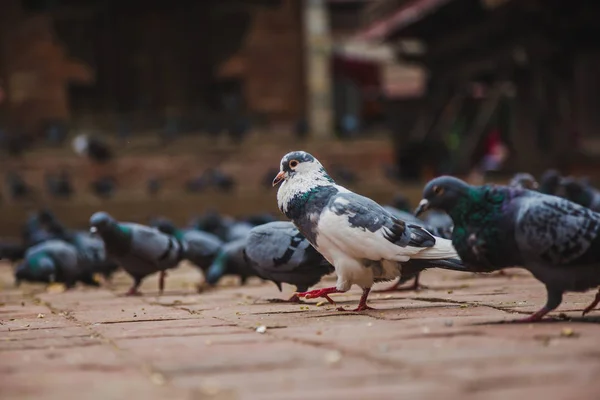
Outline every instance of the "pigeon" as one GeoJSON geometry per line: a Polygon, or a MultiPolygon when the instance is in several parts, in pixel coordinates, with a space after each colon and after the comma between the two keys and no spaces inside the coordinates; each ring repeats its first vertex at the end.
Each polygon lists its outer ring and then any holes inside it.
{"type": "Polygon", "coordinates": [[[24,244],[12,242],[8,242],[0,241],[0,260],[7,260],[13,262],[19,261],[24,258],[27,248],[24,244]]]}
{"type": "Polygon", "coordinates": [[[257,276],[256,272],[248,263],[244,255],[244,250],[248,237],[241,239],[226,243],[222,247],[219,253],[205,274],[206,282],[212,286],[216,285],[221,278],[226,275],[232,275],[239,276],[241,280],[241,284],[244,285],[249,277],[257,276]]]}
{"type": "Polygon", "coordinates": [[[6,176],[6,182],[10,195],[13,200],[21,200],[28,197],[32,195],[32,189],[21,176],[17,173],[13,171],[9,171],[6,176]]]}
{"type": "Polygon", "coordinates": [[[80,134],[73,139],[72,143],[72,147],[77,155],[87,157],[94,163],[103,164],[111,161],[114,157],[113,152],[109,145],[99,138],[84,134],[80,134]]]}
{"type": "Polygon", "coordinates": [[[557,170],[553,169],[549,169],[543,173],[540,179],[539,186],[538,190],[543,194],[556,195],[560,186],[561,180],[562,179],[561,175],[557,170]]]}
{"type": "Polygon", "coordinates": [[[518,188],[533,190],[539,190],[539,184],[531,174],[527,173],[516,173],[511,179],[508,186],[518,188]]]}
{"type": "Polygon", "coordinates": [[[412,259],[424,259],[448,268],[462,270],[462,265],[450,240],[436,237],[420,226],[406,222],[395,217],[374,201],[350,191],[334,182],[317,159],[305,151],[296,151],[287,154],[282,158],[279,172],[273,182],[273,186],[281,184],[277,194],[278,206],[306,238],[335,268],[338,279],[335,287],[299,293],[300,297],[310,298],[323,297],[332,304],[329,294],[347,292],[354,283],[362,288],[363,293],[355,312],[370,309],[366,301],[372,286],[376,282],[390,280],[401,276],[402,264],[412,259]]]}
{"type": "Polygon", "coordinates": [[[93,181],[90,185],[92,191],[96,196],[100,198],[107,199],[113,197],[117,187],[117,183],[114,177],[110,176],[105,176],[93,181]]]}
{"type": "Polygon", "coordinates": [[[593,210],[594,211],[600,211],[600,191],[594,188],[587,183],[568,176],[561,181],[561,186],[563,190],[565,198],[571,201],[593,210]]]}
{"type": "MultiPolygon", "coordinates": [[[[283,283],[295,285],[298,292],[305,292],[320,281],[322,277],[335,271],[333,266],[318,253],[291,222],[283,221],[277,221],[255,227],[251,230],[244,250],[244,254],[247,261],[260,278],[274,282],[281,292],[283,283]]],[[[284,301],[280,300],[271,300],[281,302],[300,302],[299,295],[295,294],[289,299],[284,301]]]]}
{"type": "Polygon", "coordinates": [[[200,268],[204,273],[209,268],[224,243],[215,235],[205,232],[197,230],[182,230],[177,228],[170,220],[163,218],[153,220],[150,225],[156,228],[163,233],[173,236],[182,243],[185,243],[185,249],[184,258],[190,261],[200,268]]]}
{"type": "Polygon", "coordinates": [[[236,240],[245,238],[253,227],[249,222],[238,222],[231,218],[222,216],[217,212],[213,210],[209,210],[204,216],[195,219],[192,223],[192,227],[202,231],[211,233],[217,236],[225,242],[236,241],[236,240]]]}
{"type": "Polygon", "coordinates": [[[110,281],[111,278],[114,272],[118,271],[119,266],[115,261],[108,258],[105,247],[104,241],[96,236],[84,231],[70,233],[68,242],[75,247],[80,254],[82,259],[94,272],[102,275],[106,281],[110,281]]]}
{"type": "MultiPolygon", "coordinates": [[[[600,286],[600,214],[565,199],[525,189],[491,185],[483,186],[472,186],[454,177],[444,176],[431,181],[425,186],[423,197],[415,213],[418,214],[428,209],[437,209],[447,212],[455,222],[452,241],[465,265],[471,272],[489,272],[511,267],[524,267],[547,287],[547,302],[543,308],[521,321],[530,322],[539,321],[548,313],[559,306],[565,291],[582,291],[600,286]]],[[[593,309],[600,300],[600,291],[592,304],[584,310],[584,314],[593,309]]]]}
{"type": "Polygon", "coordinates": [[[160,272],[159,290],[162,294],[164,288],[164,283],[167,269],[175,268],[183,258],[186,250],[183,244],[173,236],[167,235],[154,228],[134,223],[124,223],[118,222],[106,212],[96,212],[90,219],[91,233],[98,234],[104,242],[108,257],[118,262],[125,271],[133,277],[134,283],[126,295],[140,295],[138,289],[144,277],[156,272],[160,272]]]}
{"type": "Polygon", "coordinates": [[[78,280],[90,286],[100,286],[93,278],[94,272],[89,261],[85,256],[77,251],[76,247],[66,242],[52,239],[44,242],[30,248],[26,253],[23,262],[16,268],[15,275],[17,285],[22,281],[43,282],[47,283],[60,282],[64,283],[67,288],[72,288],[78,280]]]}

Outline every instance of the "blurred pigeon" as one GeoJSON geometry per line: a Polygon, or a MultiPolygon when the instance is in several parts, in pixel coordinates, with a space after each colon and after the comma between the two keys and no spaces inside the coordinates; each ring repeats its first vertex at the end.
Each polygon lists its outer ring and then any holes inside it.
{"type": "Polygon", "coordinates": [[[95,195],[101,198],[107,199],[113,196],[116,189],[116,179],[110,176],[105,176],[96,180],[91,183],[91,189],[95,195]]]}
{"type": "Polygon", "coordinates": [[[586,183],[571,177],[566,177],[561,182],[565,198],[571,201],[593,210],[594,211],[600,211],[600,191],[586,183]]]}
{"type": "Polygon", "coordinates": [[[99,138],[84,134],[82,134],[75,137],[72,142],[73,149],[78,155],[87,157],[92,161],[98,163],[105,163],[113,159],[113,153],[109,145],[99,138]]]}
{"type": "Polygon", "coordinates": [[[95,273],[100,273],[108,282],[111,278],[113,273],[117,271],[119,266],[115,261],[108,258],[106,251],[104,241],[100,238],[85,231],[71,232],[69,243],[75,247],[80,255],[81,262],[95,273]]]}
{"type": "MultiPolygon", "coordinates": [[[[559,306],[565,291],[583,291],[600,286],[600,214],[562,198],[546,195],[533,191],[502,186],[471,186],[456,178],[446,176],[434,179],[425,186],[423,199],[416,210],[417,214],[428,209],[439,209],[448,213],[454,222],[452,241],[465,265],[473,272],[489,272],[510,267],[520,266],[528,270],[547,287],[547,304],[537,312],[522,321],[528,322],[539,321],[548,313],[559,306]]],[[[584,314],[593,309],[600,300],[599,291],[593,303],[584,310],[584,314]]]]}
{"type": "Polygon", "coordinates": [[[14,200],[21,200],[31,195],[32,195],[32,189],[18,173],[14,171],[8,171],[6,178],[6,182],[8,189],[10,197],[14,200]]]}
{"type": "Polygon", "coordinates": [[[208,185],[208,184],[203,176],[198,176],[200,177],[196,177],[188,179],[185,183],[185,190],[189,193],[199,193],[205,190],[208,185]]]}
{"type": "Polygon", "coordinates": [[[24,258],[27,248],[24,244],[19,243],[11,242],[0,241],[0,260],[7,260],[13,262],[19,261],[24,258]]]}
{"type": "Polygon", "coordinates": [[[297,151],[286,154],[282,159],[280,172],[273,181],[274,185],[282,183],[277,195],[279,208],[309,241],[335,268],[338,279],[335,287],[299,293],[300,297],[312,298],[323,297],[333,304],[328,294],[347,292],[355,283],[364,290],[356,311],[369,309],[366,300],[374,282],[390,280],[401,276],[401,264],[412,259],[426,259],[432,264],[462,270],[462,266],[450,240],[435,237],[420,226],[398,219],[372,200],[354,193],[336,184],[326,172],[320,162],[307,152],[297,151]]]}
{"type": "Polygon", "coordinates": [[[226,174],[218,168],[210,168],[205,171],[203,175],[204,181],[208,183],[208,185],[215,187],[218,191],[228,192],[232,190],[235,185],[235,181],[230,175],[226,174]]]}
{"type": "Polygon", "coordinates": [[[555,195],[557,194],[562,178],[560,173],[554,169],[549,169],[543,173],[540,179],[539,184],[539,191],[544,194],[555,195]]]}
{"type": "Polygon", "coordinates": [[[154,196],[158,195],[162,187],[161,182],[158,178],[152,177],[147,182],[147,192],[150,196],[154,196]]]}
{"type": "Polygon", "coordinates": [[[245,222],[246,222],[254,227],[265,224],[277,221],[277,218],[272,215],[273,214],[268,213],[264,213],[262,214],[257,214],[251,215],[245,218],[245,222]]]}
{"type": "Polygon", "coordinates": [[[73,188],[71,184],[70,177],[67,171],[62,171],[57,175],[51,174],[47,174],[45,178],[46,186],[47,190],[53,197],[60,198],[69,198],[73,193],[73,188]]]}
{"type": "Polygon", "coordinates": [[[112,259],[119,263],[122,268],[135,280],[127,295],[134,295],[139,294],[138,289],[143,279],[147,276],[156,272],[160,272],[159,291],[163,293],[166,270],[177,267],[185,253],[184,245],[173,236],[167,235],[154,228],[134,223],[122,223],[118,222],[108,214],[104,212],[96,212],[90,219],[91,232],[99,235],[104,242],[107,254],[112,259]]]}
{"type": "Polygon", "coordinates": [[[248,263],[244,255],[244,249],[248,240],[246,238],[224,244],[214,261],[205,274],[206,282],[210,285],[216,285],[223,276],[230,275],[239,276],[241,280],[241,284],[244,285],[249,277],[257,276],[256,272],[248,263]]]}
{"type": "MultiPolygon", "coordinates": [[[[281,292],[282,288],[281,283],[295,284],[297,292],[305,292],[310,287],[318,283],[323,276],[334,272],[334,267],[321,256],[291,222],[278,221],[258,226],[252,229],[249,235],[244,251],[248,263],[256,272],[259,277],[274,282],[281,292]]],[[[299,297],[295,294],[286,302],[300,302],[299,297]]]]}
{"type": "Polygon", "coordinates": [[[156,228],[163,233],[173,236],[182,243],[186,244],[184,258],[190,261],[200,268],[204,272],[208,269],[214,260],[223,244],[223,242],[215,235],[205,232],[197,230],[185,230],[179,229],[169,220],[165,218],[159,218],[152,221],[150,225],[156,228]]]}
{"type": "Polygon", "coordinates": [[[18,285],[21,281],[43,282],[48,283],[59,282],[63,283],[69,288],[73,287],[77,281],[93,286],[100,286],[93,278],[93,270],[89,267],[90,265],[72,244],[59,240],[49,240],[28,249],[25,255],[24,260],[17,268],[15,272],[15,277],[18,285]]]}
{"type": "Polygon", "coordinates": [[[220,215],[217,211],[210,210],[203,215],[203,216],[196,218],[192,224],[193,228],[215,235],[225,242],[246,238],[253,226],[246,222],[239,222],[229,217],[220,215]]]}

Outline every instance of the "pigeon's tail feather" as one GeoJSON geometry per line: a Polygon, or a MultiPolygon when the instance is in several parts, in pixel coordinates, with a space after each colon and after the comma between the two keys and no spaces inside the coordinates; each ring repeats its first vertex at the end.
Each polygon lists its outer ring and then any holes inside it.
{"type": "Polygon", "coordinates": [[[459,257],[453,245],[452,244],[451,240],[436,237],[434,246],[425,248],[417,254],[416,254],[410,258],[432,260],[452,258],[459,259],[459,257]]]}
{"type": "Polygon", "coordinates": [[[416,259],[412,259],[402,265],[402,274],[411,273],[413,274],[427,268],[438,268],[462,272],[468,272],[469,270],[462,262],[459,258],[444,258],[446,259],[420,260],[416,259]]]}

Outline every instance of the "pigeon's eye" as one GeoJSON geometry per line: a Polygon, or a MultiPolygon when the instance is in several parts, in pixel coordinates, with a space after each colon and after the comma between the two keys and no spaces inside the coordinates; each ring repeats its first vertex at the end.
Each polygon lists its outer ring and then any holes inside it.
{"type": "Polygon", "coordinates": [[[292,169],[296,167],[297,167],[298,163],[298,161],[296,160],[291,160],[289,163],[290,168],[292,168],[292,169]]]}
{"type": "Polygon", "coordinates": [[[440,195],[443,194],[444,190],[443,188],[438,186],[434,186],[432,189],[434,194],[436,195],[440,195]]]}

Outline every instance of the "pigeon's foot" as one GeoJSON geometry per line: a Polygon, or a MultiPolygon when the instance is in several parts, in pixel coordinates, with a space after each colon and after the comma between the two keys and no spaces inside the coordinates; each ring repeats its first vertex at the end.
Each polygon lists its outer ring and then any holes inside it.
{"type": "Polygon", "coordinates": [[[549,313],[552,310],[546,307],[543,307],[543,308],[531,315],[525,318],[516,320],[515,322],[527,323],[538,322],[542,320],[545,315],[549,313]]]}
{"type": "Polygon", "coordinates": [[[271,299],[266,300],[271,303],[287,303],[300,304],[304,304],[304,303],[297,294],[293,294],[289,299],[276,299],[278,298],[271,299]]]}
{"type": "Polygon", "coordinates": [[[138,291],[139,290],[135,287],[132,287],[129,291],[125,293],[125,296],[142,296],[142,293],[138,291]]]}
{"type": "Polygon", "coordinates": [[[330,304],[335,305],[335,303],[329,296],[329,294],[336,293],[345,293],[339,290],[335,287],[329,287],[331,288],[318,289],[306,292],[300,292],[295,294],[300,298],[304,298],[308,299],[321,297],[326,299],[330,304]]]}
{"type": "MultiPolygon", "coordinates": [[[[366,304],[366,303],[368,295],[371,289],[369,288],[365,288],[364,290],[363,288],[363,293],[359,302],[359,304],[356,309],[350,311],[357,312],[368,310],[374,310],[376,309],[371,307],[366,304]]],[[[340,307],[336,309],[339,311],[349,311],[343,308],[344,307],[340,307]]]]}
{"type": "Polygon", "coordinates": [[[599,290],[596,295],[594,301],[587,307],[583,310],[582,315],[583,316],[584,316],[595,308],[600,302],[600,290],[599,290]]]}

